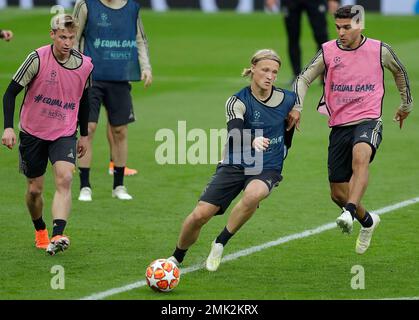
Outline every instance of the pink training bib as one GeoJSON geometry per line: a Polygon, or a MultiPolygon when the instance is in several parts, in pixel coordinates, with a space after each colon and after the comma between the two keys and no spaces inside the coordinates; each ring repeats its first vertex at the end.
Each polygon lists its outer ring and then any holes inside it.
{"type": "Polygon", "coordinates": [[[83,63],[76,69],[67,69],[58,63],[53,54],[51,45],[47,45],[36,50],[39,57],[39,71],[36,77],[29,83],[21,111],[20,122],[20,127],[26,132],[41,139],[52,141],[65,136],[70,136],[74,134],[77,127],[79,104],[88,78],[93,68],[93,66],[89,57],[82,55],[83,63]]]}
{"type": "Polygon", "coordinates": [[[329,127],[336,126],[364,119],[375,119],[381,117],[382,106],[382,102],[384,95],[384,74],[381,62],[381,42],[373,39],[367,39],[361,46],[353,50],[347,50],[339,48],[336,39],[322,44],[326,69],[324,89],[324,105],[318,108],[319,112],[324,113],[329,115],[329,127]]]}

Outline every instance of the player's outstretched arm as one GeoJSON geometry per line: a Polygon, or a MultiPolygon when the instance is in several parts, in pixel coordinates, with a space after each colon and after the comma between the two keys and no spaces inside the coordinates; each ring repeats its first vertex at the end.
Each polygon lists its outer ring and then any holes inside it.
{"type": "MultiPolygon", "coordinates": [[[[303,104],[305,96],[312,82],[318,77],[324,73],[325,69],[324,61],[323,56],[323,51],[324,50],[320,49],[312,60],[303,70],[297,77],[294,83],[293,88],[296,95],[296,100],[294,108],[292,109],[296,111],[291,115],[299,120],[299,116],[296,112],[301,112],[303,108],[303,104]]],[[[293,123],[296,124],[297,122],[293,123]]]]}
{"type": "Polygon", "coordinates": [[[401,104],[396,111],[393,121],[399,122],[400,129],[402,128],[404,120],[408,117],[413,108],[413,101],[410,88],[408,75],[406,70],[404,66],[391,47],[387,43],[382,43],[381,51],[382,61],[383,66],[392,72],[396,85],[400,94],[401,100],[401,104]]]}

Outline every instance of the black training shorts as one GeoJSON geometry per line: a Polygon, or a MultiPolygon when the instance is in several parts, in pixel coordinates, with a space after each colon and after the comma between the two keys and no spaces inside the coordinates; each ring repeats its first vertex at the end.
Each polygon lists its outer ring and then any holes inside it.
{"type": "Polygon", "coordinates": [[[232,202],[242,190],[244,190],[251,181],[256,179],[264,182],[268,187],[270,191],[277,186],[282,179],[282,176],[278,170],[265,169],[258,175],[244,175],[244,169],[240,166],[232,165],[218,164],[215,174],[212,177],[210,181],[204,190],[199,200],[207,202],[220,207],[219,211],[215,214],[219,215],[224,213],[232,202]]]}
{"type": "Polygon", "coordinates": [[[375,156],[375,154],[382,140],[382,122],[379,120],[369,120],[356,125],[333,127],[330,133],[329,139],[328,156],[328,173],[330,182],[335,183],[349,182],[352,175],[352,152],[354,145],[361,142],[365,142],[371,146],[372,152],[370,162],[372,162],[375,156]]]}
{"type": "Polygon", "coordinates": [[[106,107],[109,123],[114,127],[128,124],[135,121],[135,117],[131,95],[131,85],[128,81],[123,82],[105,81],[94,81],[92,86],[89,90],[89,99],[90,105],[89,122],[93,122],[98,123],[101,104],[102,104],[106,107]]]}
{"type": "Polygon", "coordinates": [[[53,165],[56,161],[65,161],[74,164],[76,163],[77,151],[76,147],[77,143],[76,135],[59,138],[53,141],[49,141],[41,139],[20,130],[19,137],[20,142],[19,145],[19,165],[20,171],[28,178],[36,178],[45,174],[48,162],[48,158],[53,165]]]}

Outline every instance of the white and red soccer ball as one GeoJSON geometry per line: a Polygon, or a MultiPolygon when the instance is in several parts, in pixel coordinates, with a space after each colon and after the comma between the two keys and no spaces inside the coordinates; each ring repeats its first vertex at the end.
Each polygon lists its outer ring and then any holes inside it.
{"type": "Polygon", "coordinates": [[[152,289],[156,291],[167,292],[172,291],[178,285],[180,278],[180,270],[175,263],[169,260],[165,259],[158,259],[150,263],[150,264],[147,268],[145,273],[147,285],[152,289]]]}

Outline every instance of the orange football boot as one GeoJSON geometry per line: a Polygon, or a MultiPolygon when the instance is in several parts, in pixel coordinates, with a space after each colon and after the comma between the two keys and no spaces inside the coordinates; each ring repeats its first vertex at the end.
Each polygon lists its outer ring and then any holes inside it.
{"type": "MultiPolygon", "coordinates": [[[[137,174],[139,172],[135,169],[133,169],[131,168],[125,167],[124,174],[124,176],[132,176],[137,174]]],[[[113,161],[110,161],[109,166],[109,174],[112,175],[113,175],[114,169],[114,165],[113,161]]]]}
{"type": "Polygon", "coordinates": [[[42,249],[46,249],[47,248],[49,243],[50,243],[47,229],[43,229],[45,230],[41,230],[35,231],[35,244],[36,248],[42,249]]]}

